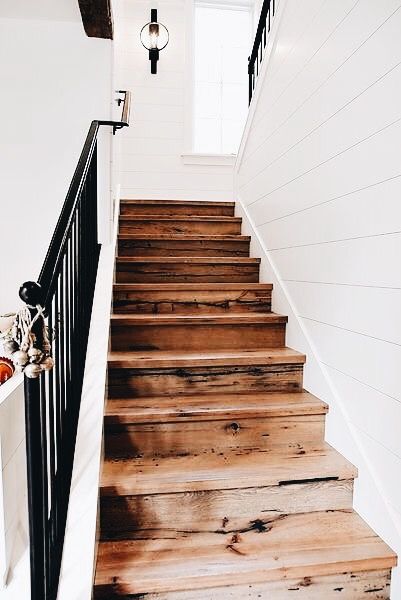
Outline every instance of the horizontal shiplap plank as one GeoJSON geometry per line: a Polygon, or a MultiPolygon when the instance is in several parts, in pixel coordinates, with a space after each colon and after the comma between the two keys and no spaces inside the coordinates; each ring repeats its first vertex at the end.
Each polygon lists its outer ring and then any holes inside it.
{"type": "Polygon", "coordinates": [[[232,177],[232,169],[230,165],[219,165],[213,166],[197,164],[185,164],[182,158],[178,153],[170,156],[166,155],[157,155],[157,160],[150,160],[148,155],[138,155],[134,161],[132,155],[123,154],[121,168],[123,172],[128,173],[128,172],[137,173],[141,172],[146,173],[162,174],[164,173],[177,174],[186,173],[184,174],[205,175],[227,175],[231,182],[232,177]]]}
{"type": "Polygon", "coordinates": [[[232,187],[221,190],[207,190],[192,188],[176,188],[166,189],[163,187],[157,188],[155,187],[133,188],[124,187],[120,189],[122,197],[132,199],[143,199],[144,197],[152,199],[195,200],[225,200],[232,197],[232,187]]]}
{"type": "Polygon", "coordinates": [[[261,183],[261,196],[241,197],[248,206],[251,215],[257,225],[270,221],[322,202],[340,197],[353,192],[397,176],[401,174],[401,164],[398,154],[398,150],[401,133],[401,120],[398,121],[338,155],[311,168],[311,170],[292,180],[288,180],[285,185],[266,193],[261,183]]]}
{"type": "Polygon", "coordinates": [[[356,426],[391,452],[401,457],[401,437],[399,433],[399,424],[401,420],[401,402],[372,388],[365,384],[335,369],[328,367],[328,373],[344,405],[349,418],[356,426]]]}
{"type": "Polygon", "coordinates": [[[267,196],[273,191],[310,172],[320,165],[331,161],[335,161],[338,156],[373,136],[401,118],[401,61],[398,66],[360,96],[329,120],[271,164],[265,158],[267,165],[253,175],[242,188],[253,197],[261,198],[267,196]],[[262,190],[260,182],[265,183],[262,190]],[[379,105],[381,110],[375,110],[379,105]]]}
{"type": "Polygon", "coordinates": [[[283,248],[360,237],[370,236],[397,231],[401,231],[400,191],[401,176],[327,202],[322,203],[270,222],[265,223],[260,229],[267,241],[268,249],[283,248]]]}
{"type": "Polygon", "coordinates": [[[209,174],[203,174],[197,175],[193,173],[187,174],[183,169],[183,173],[158,172],[152,176],[150,182],[148,173],[122,172],[122,188],[132,188],[134,187],[145,188],[150,185],[152,188],[159,187],[163,187],[166,189],[176,189],[181,187],[188,189],[217,190],[225,190],[230,188],[232,178],[230,172],[226,175],[222,173],[217,175],[209,174]]]}
{"type": "Polygon", "coordinates": [[[288,281],[286,286],[300,316],[345,329],[393,343],[401,345],[401,289],[392,289],[337,285],[332,285],[317,283],[294,282],[288,281]]]}
{"type": "Polygon", "coordinates": [[[401,392],[399,382],[399,366],[401,362],[401,346],[385,342],[324,324],[303,319],[306,328],[318,352],[320,360],[325,364],[344,373],[381,392],[401,401],[401,392]]]}
{"type": "Polygon", "coordinates": [[[321,282],[380,287],[390,287],[401,288],[401,264],[394,264],[394,256],[401,256],[401,233],[392,235],[386,235],[299,247],[273,251],[271,252],[273,259],[279,270],[283,279],[287,280],[321,282]]]}
{"type": "MultiPolygon", "coordinates": [[[[131,139],[146,138],[156,140],[170,139],[172,140],[183,139],[183,125],[180,123],[163,121],[165,122],[155,122],[150,119],[148,121],[134,122],[123,132],[122,143],[127,139],[131,139]]],[[[158,150],[156,141],[154,141],[155,153],[158,150]]]]}

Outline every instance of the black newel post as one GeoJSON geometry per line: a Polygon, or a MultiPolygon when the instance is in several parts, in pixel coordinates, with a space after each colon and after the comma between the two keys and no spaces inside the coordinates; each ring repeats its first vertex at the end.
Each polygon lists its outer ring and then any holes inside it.
{"type": "MultiPolygon", "coordinates": [[[[45,542],[44,532],[47,524],[47,476],[44,477],[47,461],[43,463],[43,419],[41,402],[40,385],[41,377],[31,379],[25,376],[24,381],[25,409],[26,444],[29,528],[31,587],[31,600],[46,600],[47,595],[46,591],[45,542]]],[[[34,282],[24,282],[19,291],[19,296],[30,308],[32,315],[36,314],[36,305],[43,302],[41,286],[34,282]]]]}

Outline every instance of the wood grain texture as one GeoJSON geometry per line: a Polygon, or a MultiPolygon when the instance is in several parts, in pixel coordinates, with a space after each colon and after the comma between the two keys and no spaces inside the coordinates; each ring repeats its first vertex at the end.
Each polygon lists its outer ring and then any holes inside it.
{"type": "Polygon", "coordinates": [[[301,577],[294,579],[285,578],[281,581],[276,581],[261,583],[250,583],[239,585],[229,585],[204,589],[155,593],[125,594],[122,590],[125,586],[121,584],[96,586],[94,600],[111,600],[115,598],[122,600],[258,600],[262,599],[287,600],[317,600],[341,598],[341,600],[390,600],[391,571],[387,569],[380,571],[350,572],[323,576],[301,577]]]}
{"type": "Polygon", "coordinates": [[[152,235],[136,235],[120,234],[118,238],[118,253],[119,257],[126,256],[217,256],[245,257],[249,256],[250,239],[248,236],[232,235],[213,235],[206,236],[182,234],[174,236],[170,234],[152,235]]]}
{"type": "Polygon", "coordinates": [[[173,350],[177,348],[190,351],[261,348],[268,347],[281,347],[285,345],[285,330],[287,318],[273,313],[260,313],[256,315],[248,312],[244,314],[220,315],[199,315],[195,314],[181,315],[113,315],[111,321],[111,349],[116,351],[141,350],[173,350]]]}
{"type": "Polygon", "coordinates": [[[346,459],[324,442],[324,424],[328,406],[302,389],[304,355],[285,347],[286,318],[271,312],[271,285],[259,283],[259,259],[249,258],[249,239],[240,235],[241,220],[233,217],[233,203],[170,202],[123,201],[114,292],[105,430],[105,459],[100,490],[100,543],[95,589],[95,599],[203,600],[272,598],[282,600],[362,599],[367,597],[388,600],[390,569],[397,562],[394,554],[352,510],[353,481],[358,472],[346,459]]]}
{"type": "Polygon", "coordinates": [[[110,352],[109,357],[109,367],[114,368],[155,368],[160,367],[164,368],[179,367],[229,366],[234,365],[251,366],[282,365],[303,365],[306,359],[304,355],[290,348],[285,347],[281,348],[270,348],[251,350],[192,352],[171,351],[135,352],[110,352]]]}
{"type": "Polygon", "coordinates": [[[302,390],[303,372],[303,364],[278,364],[253,366],[252,364],[229,364],[225,366],[207,366],[201,367],[193,366],[141,368],[141,367],[131,368],[127,365],[127,361],[123,361],[121,368],[109,362],[109,397],[127,397],[169,395],[173,393],[178,395],[201,394],[232,393],[234,389],[239,393],[266,392],[293,392],[302,390]]]}
{"type": "Polygon", "coordinates": [[[343,480],[311,481],[307,483],[298,483],[282,486],[263,486],[222,490],[212,490],[128,496],[102,496],[100,506],[100,512],[102,539],[164,539],[185,537],[200,533],[219,533],[223,535],[254,530],[263,533],[278,519],[293,514],[321,511],[352,511],[353,479],[343,480]]]}
{"type": "Polygon", "coordinates": [[[120,203],[120,212],[121,216],[130,215],[150,215],[193,216],[198,215],[213,216],[234,216],[235,202],[188,201],[160,200],[134,200],[122,199],[120,203]]]}
{"type": "Polygon", "coordinates": [[[121,593],[167,592],[208,588],[215,586],[265,582],[318,577],[341,573],[388,569],[396,564],[395,555],[367,526],[363,520],[354,513],[337,511],[320,513],[316,512],[291,515],[276,519],[264,533],[253,531],[235,534],[207,533],[170,539],[130,540],[100,543],[96,585],[110,586],[110,591],[121,593]]]}
{"type": "Polygon", "coordinates": [[[276,452],[296,449],[300,452],[310,448],[319,448],[323,446],[325,415],[309,415],[293,417],[265,417],[261,416],[249,419],[233,419],[210,421],[200,421],[194,420],[181,422],[116,425],[106,427],[105,448],[106,457],[160,456],[190,454],[235,450],[276,452]]]}
{"type": "Polygon", "coordinates": [[[272,286],[268,284],[208,283],[194,284],[189,283],[173,284],[135,284],[115,284],[113,298],[113,313],[148,314],[183,314],[196,312],[198,314],[220,314],[250,311],[251,312],[269,312],[271,308],[271,294],[272,286]]]}
{"type": "Polygon", "coordinates": [[[257,283],[259,279],[259,271],[260,259],[251,258],[207,257],[139,257],[133,258],[126,257],[116,259],[116,283],[158,283],[165,282],[186,283],[204,282],[209,283],[217,282],[227,283],[234,282],[257,283]]]}
{"type": "Polygon", "coordinates": [[[305,481],[327,479],[350,479],[356,476],[356,468],[327,444],[320,449],[304,451],[293,449],[285,453],[272,453],[260,451],[245,450],[212,452],[206,454],[152,458],[148,457],[125,460],[109,459],[105,461],[101,485],[101,495],[105,496],[178,492],[220,489],[234,489],[239,487],[285,485],[298,481],[305,481]]]}
{"type": "Polygon", "coordinates": [[[86,33],[88,37],[93,37],[107,39],[113,39],[113,22],[111,4],[110,0],[78,0],[80,10],[83,24],[86,33]]]}
{"type": "Polygon", "coordinates": [[[105,426],[138,423],[182,422],[196,420],[212,420],[251,418],[262,416],[266,418],[285,417],[326,414],[328,409],[326,404],[308,392],[304,391],[296,393],[238,394],[222,394],[203,396],[180,396],[174,395],[157,397],[109,399],[106,405],[105,418],[105,426]]]}
{"type": "Polygon", "coordinates": [[[127,233],[136,234],[140,233],[153,234],[191,234],[214,235],[240,234],[241,230],[241,218],[234,217],[216,216],[193,216],[189,218],[185,216],[146,216],[148,215],[135,216],[127,215],[120,218],[120,225],[119,232],[122,234],[127,233]]]}

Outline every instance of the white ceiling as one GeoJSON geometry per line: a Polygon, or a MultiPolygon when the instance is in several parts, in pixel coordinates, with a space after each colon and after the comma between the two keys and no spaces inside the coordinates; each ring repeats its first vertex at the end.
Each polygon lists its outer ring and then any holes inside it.
{"type": "Polygon", "coordinates": [[[81,18],[78,4],[78,0],[0,0],[0,18],[26,19],[39,20],[66,21],[79,22],[81,18]]]}

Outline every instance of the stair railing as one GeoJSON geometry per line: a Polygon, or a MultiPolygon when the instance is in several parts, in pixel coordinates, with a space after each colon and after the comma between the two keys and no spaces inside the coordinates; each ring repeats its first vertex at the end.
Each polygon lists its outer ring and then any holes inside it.
{"type": "Polygon", "coordinates": [[[275,0],[264,0],[263,3],[257,28],[254,42],[251,53],[248,59],[248,77],[249,105],[251,102],[264,53],[273,18],[275,13],[275,0]]]}
{"type": "Polygon", "coordinates": [[[36,315],[38,304],[46,318],[54,366],[52,370],[43,372],[36,378],[24,376],[27,472],[31,579],[31,600],[55,600],[57,596],[69,500],[75,445],[85,366],[87,345],[100,248],[97,237],[97,137],[100,126],[112,126],[113,132],[129,125],[130,91],[121,91],[124,95],[121,121],[92,121],[41,271],[37,282],[26,282],[21,286],[19,294],[30,310],[32,318],[36,315]]]}

